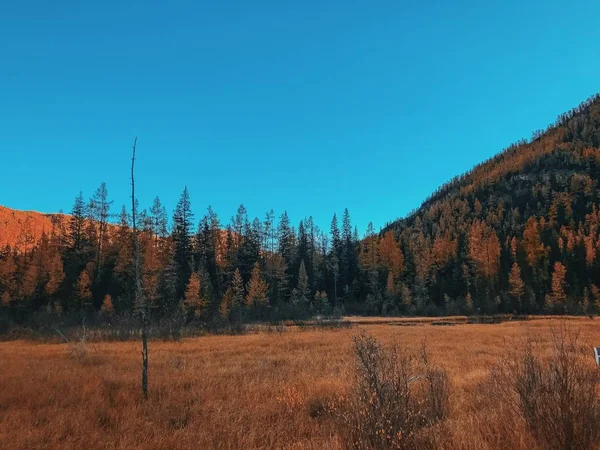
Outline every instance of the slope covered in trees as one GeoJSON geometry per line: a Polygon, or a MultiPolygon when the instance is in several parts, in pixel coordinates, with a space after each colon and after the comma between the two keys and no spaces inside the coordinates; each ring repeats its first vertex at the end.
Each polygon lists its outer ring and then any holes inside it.
{"type": "Polygon", "coordinates": [[[547,130],[535,132],[531,140],[519,142],[466,174],[443,186],[407,218],[388,225],[384,231],[393,231],[407,260],[404,283],[410,287],[414,303],[419,310],[502,312],[596,312],[600,299],[600,238],[599,234],[600,212],[598,184],[600,180],[600,98],[595,96],[568,113],[562,115],[547,130]]]}
{"type": "Polygon", "coordinates": [[[43,233],[50,233],[53,227],[53,220],[56,215],[48,214],[44,214],[32,211],[21,211],[10,209],[0,205],[0,247],[4,247],[8,245],[15,248],[25,249],[34,245],[40,240],[43,233]]]}
{"type": "MultiPolygon", "coordinates": [[[[596,96],[560,118],[544,132],[536,132],[530,142],[520,142],[439,189],[407,218],[392,223],[377,234],[371,224],[360,238],[347,209],[339,221],[335,214],[328,231],[320,229],[309,216],[294,227],[285,211],[278,218],[271,209],[264,217],[251,219],[243,205],[226,225],[210,207],[196,221],[190,193],[185,188],[170,220],[159,199],[139,213],[143,229],[140,236],[143,295],[151,305],[154,318],[179,316],[189,321],[241,322],[245,320],[303,317],[335,311],[362,314],[441,314],[515,312],[594,313],[600,306],[600,99],[596,96]]],[[[55,215],[32,245],[22,246],[16,237],[0,250],[0,315],[22,321],[38,310],[62,314],[90,312],[106,316],[136,312],[132,297],[133,245],[129,214],[125,207],[117,215],[103,183],[89,200],[77,195],[69,216],[55,215]]]]}

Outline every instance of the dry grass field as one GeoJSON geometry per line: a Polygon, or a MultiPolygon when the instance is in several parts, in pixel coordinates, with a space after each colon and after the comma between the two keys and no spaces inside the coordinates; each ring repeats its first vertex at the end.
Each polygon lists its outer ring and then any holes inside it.
{"type": "MultiPolygon", "coordinates": [[[[493,325],[419,326],[398,326],[387,324],[363,324],[343,329],[317,330],[293,330],[280,333],[261,333],[239,336],[209,336],[177,342],[150,342],[150,396],[145,402],[140,391],[140,346],[138,342],[88,344],[88,356],[75,355],[69,345],[32,343],[23,341],[0,343],[0,448],[8,449],[74,448],[78,449],[253,448],[325,449],[341,447],[340,431],[326,406],[345,393],[353,379],[353,336],[364,330],[386,345],[396,343],[418,348],[424,338],[434,362],[447,370],[451,381],[449,418],[442,424],[431,429],[437,447],[448,449],[535,449],[536,445],[519,419],[497,405],[488,392],[486,384],[490,367],[530,329],[550,342],[552,325],[557,325],[559,320],[541,320],[520,323],[508,322],[493,325]]],[[[569,327],[580,330],[582,342],[590,347],[590,364],[593,364],[591,346],[600,344],[600,322],[586,318],[569,321],[569,327]]]]}

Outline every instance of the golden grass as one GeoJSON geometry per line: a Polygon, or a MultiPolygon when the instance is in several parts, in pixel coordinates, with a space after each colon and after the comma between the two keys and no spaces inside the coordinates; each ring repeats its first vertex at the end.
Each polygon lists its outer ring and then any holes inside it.
{"type": "MultiPolygon", "coordinates": [[[[93,344],[85,357],[73,355],[67,345],[30,343],[22,341],[0,343],[0,447],[14,449],[79,448],[159,449],[168,448],[313,448],[340,448],[339,431],[324,407],[347,389],[353,375],[352,336],[364,329],[386,344],[399,343],[417,347],[425,339],[435,362],[447,370],[452,382],[450,417],[444,425],[435,430],[439,448],[464,449],[536,448],[519,421],[498,408],[487,394],[485,386],[489,369],[508,346],[513,346],[526,329],[532,329],[549,342],[551,326],[556,319],[523,323],[510,322],[496,325],[475,325],[403,327],[384,325],[361,325],[348,329],[263,333],[241,336],[211,336],[186,340],[180,343],[150,342],[150,393],[148,401],[143,400],[140,388],[140,346],[137,342],[93,344]]],[[[591,347],[600,344],[600,323],[588,319],[570,320],[570,326],[581,329],[581,341],[591,347]]]]}

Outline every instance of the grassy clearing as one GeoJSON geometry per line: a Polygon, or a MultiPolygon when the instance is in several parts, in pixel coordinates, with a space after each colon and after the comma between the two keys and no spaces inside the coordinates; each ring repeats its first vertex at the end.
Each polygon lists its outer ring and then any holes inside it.
{"type": "MultiPolygon", "coordinates": [[[[71,448],[291,448],[341,448],[344,442],[328,406],[347,394],[354,375],[353,335],[366,331],[386,346],[396,343],[418,350],[425,339],[431,360],[448,372],[451,388],[447,421],[431,430],[438,448],[453,449],[535,449],[537,444],[527,431],[524,423],[507,409],[503,409],[489,392],[489,370],[529,330],[535,332],[551,355],[551,327],[558,319],[486,325],[400,327],[386,324],[356,325],[352,328],[291,330],[281,333],[259,333],[235,336],[208,336],[175,342],[152,342],[150,348],[150,394],[148,402],[143,400],[140,387],[140,345],[136,342],[100,342],[88,347],[86,352],[74,352],[65,344],[43,344],[20,341],[0,343],[0,441],[3,447],[14,449],[71,448]]],[[[569,320],[570,326],[579,328],[581,342],[589,347],[589,364],[594,364],[591,347],[600,344],[600,323],[587,319],[569,320]]]]}

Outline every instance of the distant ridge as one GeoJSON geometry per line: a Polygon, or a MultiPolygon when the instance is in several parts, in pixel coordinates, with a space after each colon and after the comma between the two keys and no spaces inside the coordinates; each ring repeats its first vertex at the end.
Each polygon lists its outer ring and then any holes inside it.
{"type": "Polygon", "coordinates": [[[53,226],[53,217],[61,216],[61,214],[47,214],[34,211],[23,211],[8,208],[0,205],[0,247],[4,247],[8,245],[12,247],[21,248],[32,246],[39,241],[43,233],[48,234],[52,232],[53,226]]]}

